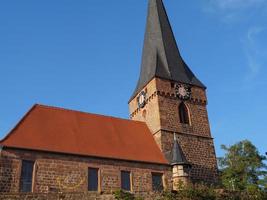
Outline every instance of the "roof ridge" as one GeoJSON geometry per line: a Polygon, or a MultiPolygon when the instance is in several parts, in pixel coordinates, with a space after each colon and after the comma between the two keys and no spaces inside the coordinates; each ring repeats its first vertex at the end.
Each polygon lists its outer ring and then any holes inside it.
{"type": "Polygon", "coordinates": [[[0,139],[0,144],[10,137],[13,133],[23,122],[27,117],[35,108],[39,107],[52,110],[59,110],[67,112],[73,112],[88,115],[94,115],[96,116],[108,118],[117,120],[121,120],[126,121],[132,123],[136,123],[143,124],[147,126],[145,122],[128,119],[116,117],[104,115],[102,114],[91,113],[77,110],[60,107],[48,105],[37,103],[35,103],[26,113],[13,128],[11,128],[3,139],[0,139]]]}
{"type": "Polygon", "coordinates": [[[96,116],[110,118],[114,119],[127,121],[130,122],[140,123],[145,124],[145,122],[139,121],[128,119],[123,118],[119,117],[116,117],[108,115],[100,114],[96,113],[92,113],[78,110],[72,109],[61,107],[48,105],[40,104],[35,104],[34,107],[36,106],[37,107],[41,107],[53,110],[59,110],[69,112],[74,112],[82,114],[90,115],[94,115],[96,116]]]}
{"type": "Polygon", "coordinates": [[[105,159],[118,160],[128,162],[137,162],[149,164],[167,165],[169,166],[169,164],[167,160],[163,157],[165,159],[165,163],[161,162],[155,162],[157,161],[151,162],[153,161],[139,160],[129,159],[113,157],[109,156],[102,156],[96,155],[80,154],[67,152],[63,152],[50,150],[35,149],[22,147],[11,146],[7,146],[10,148],[26,150],[31,151],[36,151],[50,153],[59,154],[63,154],[71,156],[91,157],[94,158],[105,159]]]}

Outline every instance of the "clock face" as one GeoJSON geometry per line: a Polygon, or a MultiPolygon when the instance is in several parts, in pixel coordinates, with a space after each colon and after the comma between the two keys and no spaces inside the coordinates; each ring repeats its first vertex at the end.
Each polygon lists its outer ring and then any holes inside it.
{"type": "Polygon", "coordinates": [[[191,88],[185,85],[180,84],[176,84],[175,86],[176,94],[180,99],[189,99],[191,94],[191,88]]]}
{"type": "Polygon", "coordinates": [[[145,106],[146,100],[146,94],[143,90],[138,97],[137,99],[139,108],[143,108],[145,106]]]}

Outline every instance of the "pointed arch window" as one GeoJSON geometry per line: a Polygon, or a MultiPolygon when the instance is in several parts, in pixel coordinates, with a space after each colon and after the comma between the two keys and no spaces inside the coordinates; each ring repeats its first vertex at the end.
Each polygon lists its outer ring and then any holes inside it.
{"type": "Polygon", "coordinates": [[[189,110],[188,109],[184,102],[182,102],[179,106],[179,111],[180,123],[186,124],[190,124],[189,110]]]}

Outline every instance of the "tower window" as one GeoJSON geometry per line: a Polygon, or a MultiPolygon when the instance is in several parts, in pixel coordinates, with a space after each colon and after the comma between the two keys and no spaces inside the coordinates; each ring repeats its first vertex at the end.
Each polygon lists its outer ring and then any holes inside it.
{"type": "Polygon", "coordinates": [[[162,182],[163,175],[160,173],[152,173],[152,187],[153,191],[162,191],[163,189],[163,180],[162,182]]]}
{"type": "Polygon", "coordinates": [[[20,186],[20,191],[23,192],[31,192],[32,190],[32,181],[33,173],[34,163],[33,161],[29,161],[23,160],[22,163],[21,171],[20,186]]]}
{"type": "Polygon", "coordinates": [[[180,123],[186,124],[190,124],[189,115],[189,111],[187,107],[184,103],[183,101],[179,106],[179,111],[180,123]]]}
{"type": "Polygon", "coordinates": [[[98,180],[99,176],[98,178],[98,169],[94,168],[89,168],[88,171],[88,191],[98,191],[98,184],[99,186],[98,180]]]}
{"type": "Polygon", "coordinates": [[[131,176],[129,171],[121,171],[121,189],[128,191],[132,190],[131,189],[131,185],[130,176],[131,176]]]}

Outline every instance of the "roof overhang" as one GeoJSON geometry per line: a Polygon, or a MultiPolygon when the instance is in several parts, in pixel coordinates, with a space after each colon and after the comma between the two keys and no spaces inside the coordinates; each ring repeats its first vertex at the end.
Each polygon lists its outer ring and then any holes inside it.
{"type": "Polygon", "coordinates": [[[188,162],[174,162],[170,164],[173,166],[174,166],[178,165],[190,168],[192,168],[192,164],[191,164],[188,162]]]}
{"type": "MultiPolygon", "coordinates": [[[[33,149],[22,147],[8,146],[6,146],[5,145],[5,149],[19,151],[25,151],[33,153],[33,152],[40,153],[44,153],[55,155],[73,156],[85,158],[100,159],[113,161],[117,161],[133,163],[137,163],[151,165],[157,165],[169,167],[172,166],[168,163],[158,162],[152,162],[140,160],[130,160],[118,158],[112,157],[104,157],[92,155],[78,154],[67,152],[59,152],[46,150],[38,149],[33,149]]],[[[0,145],[0,156],[1,154],[1,149],[2,151],[4,147],[4,146],[1,146],[0,145]],[[1,148],[2,147],[2,149],[1,148]]]]}

